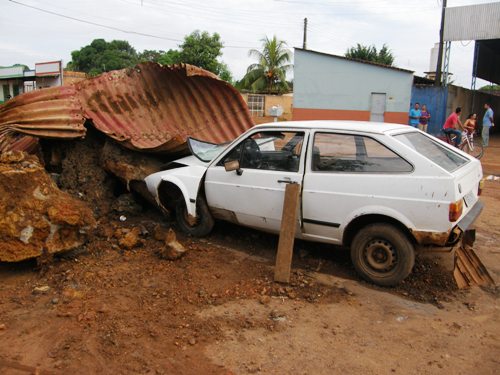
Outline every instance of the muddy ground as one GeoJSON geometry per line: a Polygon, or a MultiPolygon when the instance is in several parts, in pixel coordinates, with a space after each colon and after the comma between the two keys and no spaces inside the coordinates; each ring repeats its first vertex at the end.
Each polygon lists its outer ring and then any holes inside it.
{"type": "MultiPolygon", "coordinates": [[[[0,374],[60,374],[370,374],[496,374],[500,365],[500,318],[497,287],[458,291],[446,269],[450,263],[449,257],[419,257],[412,276],[397,288],[378,288],[361,281],[351,267],[348,252],[326,246],[297,241],[295,246],[292,283],[288,286],[272,283],[273,266],[277,237],[219,222],[211,236],[200,240],[179,236],[179,241],[189,250],[186,256],[172,262],[158,256],[165,244],[156,238],[171,225],[170,220],[146,205],[138,207],[123,194],[117,199],[108,215],[100,219],[98,232],[89,243],[75,251],[45,262],[28,261],[16,264],[0,264],[0,374]],[[120,235],[139,227],[139,245],[129,250],[120,245],[120,235]]],[[[500,180],[487,180],[482,199],[486,207],[477,224],[476,250],[498,284],[500,277],[500,180]]],[[[485,175],[500,175],[500,139],[496,137],[483,160],[485,175]]],[[[74,194],[78,194],[78,186],[70,186],[74,194]]]]}

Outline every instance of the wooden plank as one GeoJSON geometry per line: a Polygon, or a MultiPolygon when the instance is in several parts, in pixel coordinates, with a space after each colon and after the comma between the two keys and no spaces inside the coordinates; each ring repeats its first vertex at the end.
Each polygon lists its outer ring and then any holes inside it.
{"type": "Polygon", "coordinates": [[[287,184],[285,192],[281,225],[279,241],[275,267],[274,280],[278,282],[289,283],[290,280],[291,266],[295,236],[301,184],[287,184]]]}
{"type": "Polygon", "coordinates": [[[486,268],[472,248],[466,246],[457,248],[455,254],[455,268],[454,273],[455,279],[459,288],[463,288],[465,283],[469,286],[476,285],[494,285],[494,281],[489,274],[486,268]]]}

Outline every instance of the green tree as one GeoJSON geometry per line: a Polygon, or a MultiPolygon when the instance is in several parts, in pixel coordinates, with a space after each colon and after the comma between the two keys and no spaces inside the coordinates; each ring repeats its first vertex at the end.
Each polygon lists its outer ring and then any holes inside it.
{"type": "Polygon", "coordinates": [[[500,85],[496,85],[490,84],[492,85],[487,85],[480,88],[479,90],[492,91],[500,91],[500,85]]]}
{"type": "Polygon", "coordinates": [[[258,62],[251,65],[247,68],[247,73],[240,82],[239,86],[243,89],[247,89],[254,92],[277,93],[288,92],[289,86],[286,80],[286,74],[292,67],[291,61],[292,57],[291,53],[286,47],[286,42],[278,40],[276,36],[270,39],[267,37],[261,39],[262,45],[262,50],[251,49],[248,56],[256,58],[258,62]]]}
{"type": "Polygon", "coordinates": [[[366,61],[373,62],[385,65],[392,66],[394,61],[394,57],[391,50],[384,44],[378,52],[377,49],[374,45],[368,46],[362,45],[358,43],[356,47],[352,47],[347,50],[344,57],[362,60],[366,61]]]}
{"type": "Polygon", "coordinates": [[[218,33],[211,35],[207,31],[201,32],[197,30],[185,37],[183,44],[180,45],[179,58],[180,62],[191,64],[212,72],[218,75],[223,79],[231,82],[231,74],[227,66],[218,60],[222,55],[223,42],[222,42],[218,33]]]}
{"type": "Polygon", "coordinates": [[[137,52],[127,41],[115,40],[107,42],[103,39],[94,39],[91,44],[71,53],[72,59],[67,65],[68,69],[85,72],[92,76],[105,72],[117,69],[121,69],[134,66],[139,61],[137,52]]]}
{"type": "Polygon", "coordinates": [[[181,62],[180,53],[178,50],[174,50],[170,49],[169,50],[161,55],[157,62],[163,65],[170,65],[177,64],[181,62]]]}
{"type": "Polygon", "coordinates": [[[144,50],[144,51],[138,54],[138,61],[141,62],[156,62],[158,63],[161,58],[165,53],[165,51],[159,50],[144,50]]]}

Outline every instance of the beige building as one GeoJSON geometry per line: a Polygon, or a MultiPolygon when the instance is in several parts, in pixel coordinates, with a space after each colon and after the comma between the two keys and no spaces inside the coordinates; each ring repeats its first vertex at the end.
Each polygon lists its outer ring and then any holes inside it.
{"type": "Polygon", "coordinates": [[[242,97],[246,102],[255,123],[258,124],[269,122],[273,122],[275,117],[270,114],[273,107],[281,107],[283,112],[278,118],[278,121],[285,121],[292,120],[293,98],[293,94],[276,95],[260,94],[242,93],[242,97]]]}

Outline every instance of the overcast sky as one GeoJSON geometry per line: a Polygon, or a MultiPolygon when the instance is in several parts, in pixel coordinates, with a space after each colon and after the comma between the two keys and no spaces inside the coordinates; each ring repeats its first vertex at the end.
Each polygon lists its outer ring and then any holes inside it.
{"type": "MultiPolygon", "coordinates": [[[[262,37],[275,35],[280,39],[286,41],[289,47],[302,47],[303,29],[303,18],[308,17],[307,48],[313,50],[342,56],[348,48],[358,43],[380,47],[385,43],[393,51],[396,66],[414,71],[418,76],[429,70],[430,50],[439,39],[439,31],[441,12],[441,0],[204,0],[0,0],[0,67],[22,62],[34,69],[34,63],[62,59],[65,65],[71,58],[71,51],[81,48],[97,38],[127,40],[138,52],[147,49],[165,50],[177,48],[185,36],[195,30],[199,30],[219,33],[225,45],[222,59],[229,67],[234,77],[239,80],[253,60],[247,56],[250,48],[259,48],[262,37]],[[43,12],[20,4],[27,5],[63,15],[68,18],[43,12]],[[77,19],[104,25],[110,28],[83,23],[77,19]],[[109,29],[120,29],[126,32],[109,29]]],[[[452,42],[450,71],[456,84],[469,88],[471,83],[474,42],[452,42]]],[[[448,0],[449,7],[492,2],[491,0],[448,0]]],[[[478,87],[486,83],[478,80],[478,87]]]]}

